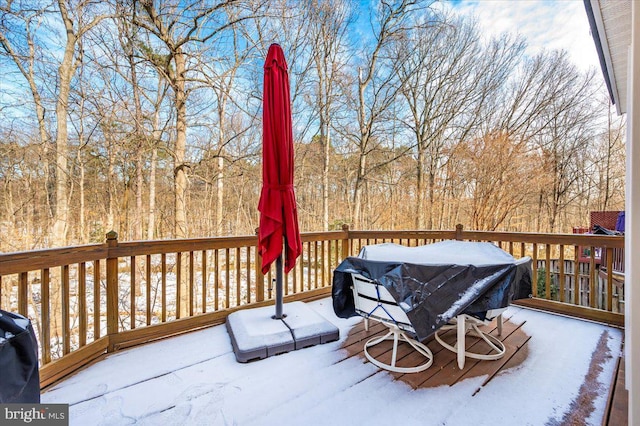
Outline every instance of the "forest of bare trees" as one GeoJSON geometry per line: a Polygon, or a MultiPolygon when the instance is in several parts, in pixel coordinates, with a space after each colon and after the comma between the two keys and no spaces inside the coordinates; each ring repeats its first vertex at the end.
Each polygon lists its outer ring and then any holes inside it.
{"type": "Polygon", "coordinates": [[[261,183],[261,126],[262,66],[270,43],[282,45],[289,65],[296,155],[295,185],[301,231],[333,230],[347,224],[356,229],[453,229],[457,222],[474,229],[543,232],[571,232],[571,227],[587,225],[590,210],[621,210],[624,204],[624,122],[610,113],[609,103],[598,72],[578,70],[564,51],[545,50],[532,57],[525,52],[526,41],[511,33],[488,39],[472,18],[459,16],[442,5],[426,0],[390,0],[362,10],[354,0],[0,0],[0,250],[5,252],[104,241],[106,231],[116,230],[121,241],[132,240],[254,234],[258,221],[257,206],[261,183]]]}

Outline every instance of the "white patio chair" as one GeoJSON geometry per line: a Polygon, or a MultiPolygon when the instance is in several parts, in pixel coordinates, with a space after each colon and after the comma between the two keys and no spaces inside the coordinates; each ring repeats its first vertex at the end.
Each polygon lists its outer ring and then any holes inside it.
{"type": "Polygon", "coordinates": [[[358,274],[352,274],[354,299],[356,312],[364,318],[366,331],[368,328],[368,320],[372,319],[380,322],[387,326],[389,330],[384,336],[371,338],[364,344],[364,352],[367,359],[373,364],[380,368],[399,373],[411,373],[423,371],[432,365],[433,357],[432,352],[422,343],[411,337],[407,333],[415,335],[415,331],[406,314],[383,285],[378,284],[358,274]],[[405,341],[427,360],[416,367],[400,367],[396,365],[398,342],[405,341]],[[393,340],[391,363],[388,364],[375,358],[369,353],[368,349],[386,340],[393,340]]]}
{"type": "Polygon", "coordinates": [[[457,353],[457,362],[460,369],[464,368],[466,357],[481,360],[496,360],[502,358],[506,351],[504,344],[499,339],[488,333],[481,331],[478,327],[489,323],[493,318],[497,317],[497,323],[498,335],[502,335],[502,314],[507,308],[487,312],[487,318],[483,321],[467,314],[460,314],[448,324],[437,330],[434,336],[436,341],[445,348],[453,352],[457,353]],[[487,343],[492,350],[489,354],[473,352],[466,349],[466,334],[474,335],[487,343]],[[440,334],[451,329],[456,329],[456,340],[453,346],[443,340],[440,334]]]}
{"type": "MultiPolygon", "coordinates": [[[[494,336],[479,329],[479,326],[489,324],[492,319],[496,318],[498,335],[502,335],[503,320],[502,315],[506,308],[501,308],[488,311],[484,321],[469,315],[463,314],[459,315],[446,325],[437,330],[434,336],[436,341],[445,348],[457,354],[457,362],[460,369],[464,368],[466,357],[481,360],[496,360],[501,358],[506,354],[506,349],[504,343],[494,336]],[[466,350],[466,334],[474,335],[487,343],[491,350],[489,354],[474,352],[466,350]],[[452,329],[456,329],[456,342],[452,345],[444,341],[439,334],[452,329]]],[[[530,257],[524,257],[519,259],[514,263],[517,265],[530,261],[530,257]]]]}

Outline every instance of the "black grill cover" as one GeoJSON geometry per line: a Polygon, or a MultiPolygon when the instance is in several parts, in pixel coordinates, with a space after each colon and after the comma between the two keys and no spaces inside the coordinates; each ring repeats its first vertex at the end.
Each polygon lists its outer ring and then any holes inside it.
{"type": "Polygon", "coordinates": [[[34,331],[30,321],[21,315],[0,310],[0,403],[40,403],[40,387],[38,357],[38,346],[34,331]]]}

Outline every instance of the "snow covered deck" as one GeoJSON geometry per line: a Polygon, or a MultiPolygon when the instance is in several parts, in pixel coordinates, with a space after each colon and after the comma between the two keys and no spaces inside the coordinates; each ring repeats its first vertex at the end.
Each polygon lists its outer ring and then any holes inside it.
{"type": "Polygon", "coordinates": [[[507,310],[504,337],[509,349],[503,360],[475,362],[469,358],[463,371],[458,371],[451,354],[434,341],[427,343],[434,353],[434,365],[422,373],[403,376],[380,370],[366,361],[362,354],[363,338],[381,330],[378,326],[365,333],[360,318],[340,319],[333,314],[330,298],[307,304],[340,329],[340,340],[244,364],[236,362],[226,327],[222,325],[114,353],[50,388],[42,394],[42,403],[70,403],[70,425],[118,425],[122,424],[163,425],[337,425],[346,424],[379,425],[392,424],[415,425],[513,425],[602,424],[622,342],[622,330],[593,323],[513,306],[507,310]]]}

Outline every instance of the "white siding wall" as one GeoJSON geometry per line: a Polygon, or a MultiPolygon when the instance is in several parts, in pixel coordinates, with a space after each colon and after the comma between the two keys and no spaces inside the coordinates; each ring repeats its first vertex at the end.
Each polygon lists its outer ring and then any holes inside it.
{"type": "Polygon", "coordinates": [[[626,375],[625,380],[626,386],[629,391],[629,425],[640,425],[640,2],[632,1],[632,31],[629,52],[627,111],[627,170],[626,183],[625,264],[627,265],[625,281],[625,337],[626,375]]]}

